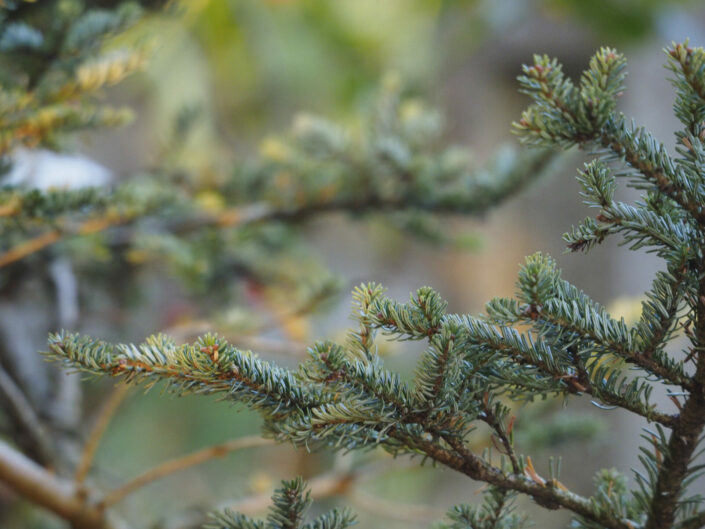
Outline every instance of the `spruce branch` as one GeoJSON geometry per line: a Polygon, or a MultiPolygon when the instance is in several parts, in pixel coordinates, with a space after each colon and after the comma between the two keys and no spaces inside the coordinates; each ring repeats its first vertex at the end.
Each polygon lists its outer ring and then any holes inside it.
{"type": "MultiPolygon", "coordinates": [[[[599,508],[613,513],[621,518],[636,521],[640,518],[641,515],[632,497],[627,485],[627,479],[618,473],[613,469],[606,469],[599,472],[595,477],[596,491],[594,495],[591,499],[592,503],[599,508]]],[[[578,517],[574,521],[575,526],[581,529],[601,529],[601,525],[591,520],[582,517],[578,517]]]]}
{"type": "Polygon", "coordinates": [[[180,395],[191,393],[227,393],[231,399],[239,399],[257,409],[267,410],[275,416],[299,409],[306,409],[320,403],[320,398],[317,394],[305,391],[300,382],[288,371],[258,359],[251,352],[241,352],[215,336],[206,335],[193,345],[177,346],[164,335],[151,336],[141,347],[123,345],[115,346],[100,342],[94,342],[89,338],[66,333],[50,335],[50,348],[49,357],[65,362],[67,366],[77,367],[85,371],[97,374],[106,373],[122,377],[127,381],[145,381],[149,387],[162,379],[168,381],[169,389],[180,395]]]}
{"type": "Polygon", "coordinates": [[[596,143],[602,147],[609,149],[666,197],[672,200],[678,205],[702,226],[705,225],[705,212],[701,205],[702,197],[700,192],[693,184],[692,179],[688,178],[667,152],[664,146],[643,129],[628,124],[624,116],[620,114],[607,123],[596,143]]]}
{"type": "MultiPolygon", "coordinates": [[[[587,204],[601,211],[566,235],[571,249],[587,249],[618,232],[631,250],[647,248],[666,262],[666,271],[657,273],[637,324],[631,327],[563,278],[551,258],[537,253],[520,270],[516,297],[491,300],[484,315],[448,314],[446,302],[429,287],[420,288],[406,304],[388,298],[376,283],[355,289],[355,317],[359,324],[345,345],[326,342],[312,346],[309,360],[296,370],[281,369],[208,334],[194,344],[178,346],[164,336],[150,337],[143,346],[113,345],[65,333],[50,336],[50,357],[80,371],[117,376],[149,386],[162,381],[175,393],[218,393],[261,412],[267,436],[309,448],[325,446],[340,450],[382,448],[394,454],[420,456],[491,486],[485,508],[456,510],[452,529],[518,527],[522,521],[505,513],[506,502],[515,493],[525,494],[546,509],[566,508],[577,516],[575,526],[586,529],[669,529],[699,524],[701,499],[687,490],[705,469],[696,463],[705,425],[705,275],[702,234],[705,221],[701,168],[705,157],[700,136],[705,53],[673,45],[677,95],[676,107],[688,129],[680,134],[682,158],[675,158],[648,132],[631,124],[615,109],[625,78],[625,58],[610,48],[599,49],[577,86],[565,76],[558,61],[537,55],[520,80],[522,88],[534,101],[514,129],[531,145],[603,149],[599,160],[587,165],[579,176],[587,204]],[[504,399],[521,402],[566,395],[591,395],[600,406],[618,406],[655,423],[644,433],[635,491],[628,491],[624,478],[611,471],[599,472],[593,497],[578,496],[555,479],[542,479],[529,458],[515,454],[504,399]],[[385,367],[374,345],[377,333],[399,340],[423,341],[428,345],[417,367],[413,386],[385,367]],[[497,465],[488,453],[478,454],[467,447],[478,424],[488,424],[505,458],[497,465]],[[671,393],[679,412],[665,414],[650,403],[654,388],[676,385],[683,391],[671,393]],[[678,328],[685,328],[692,347],[688,360],[673,357],[667,350],[678,328]],[[634,205],[613,200],[618,177],[645,193],[634,205]],[[697,364],[693,374],[684,366],[691,357],[697,364]],[[636,368],[627,374],[624,363],[636,368]]],[[[202,221],[209,227],[250,227],[267,222],[295,223],[320,213],[348,210],[367,211],[466,212],[476,193],[482,209],[494,193],[477,180],[461,194],[455,184],[469,182],[451,170],[449,179],[423,179],[424,170],[441,162],[416,158],[419,142],[394,136],[395,103],[386,100],[372,149],[351,150],[349,137],[326,122],[308,119],[298,123],[301,135],[293,142],[272,146],[272,166],[252,178],[252,187],[261,190],[271,181],[271,168],[303,170],[303,200],[262,195],[254,207],[236,206],[202,221]],[[370,186],[337,196],[338,176],[353,168],[370,186]],[[395,192],[389,194],[369,169],[380,165],[395,192]],[[328,173],[320,182],[314,177],[322,167],[339,169],[328,173]]],[[[339,513],[306,525],[302,518],[310,500],[300,480],[279,489],[266,524],[238,514],[218,515],[215,527],[307,529],[344,526],[350,520],[339,513]]],[[[179,236],[199,228],[201,220],[187,219],[172,232],[179,236]]],[[[12,218],[15,205],[3,210],[12,218]]]]}
{"type": "Polygon", "coordinates": [[[642,315],[639,322],[634,326],[633,333],[635,342],[642,351],[642,355],[648,358],[653,357],[662,365],[668,364],[668,360],[663,349],[664,345],[670,341],[682,317],[679,313],[683,308],[685,295],[690,290],[685,271],[684,263],[677,263],[681,266],[670,267],[673,270],[657,272],[651,288],[647,293],[646,299],[642,304],[642,315]]]}
{"type": "Polygon", "coordinates": [[[524,75],[519,78],[523,91],[532,97],[534,103],[524,113],[520,121],[514,124],[514,130],[525,143],[547,147],[558,146],[566,148],[577,144],[590,148],[598,147],[607,149],[631,169],[624,175],[637,177],[676,203],[701,226],[705,226],[705,211],[702,207],[702,196],[697,186],[674,161],[660,142],[642,128],[628,125],[625,117],[615,111],[617,98],[623,91],[625,61],[622,55],[611,49],[603,48],[595,55],[583,77],[583,89],[578,93],[570,80],[565,78],[557,61],[536,55],[533,66],[524,66],[524,75]]]}
{"type": "Polygon", "coordinates": [[[26,10],[13,5],[4,7],[0,27],[2,38],[0,42],[0,60],[3,64],[3,85],[0,91],[0,107],[3,117],[0,121],[0,156],[4,156],[18,147],[57,146],[59,135],[81,129],[119,125],[130,119],[131,112],[96,103],[101,88],[117,83],[140,70],[144,67],[146,51],[137,47],[114,47],[110,51],[103,49],[103,44],[112,37],[127,30],[139,20],[144,12],[139,2],[122,2],[110,9],[96,9],[88,5],[76,4],[68,8],[59,4],[46,7],[45,16],[34,16],[26,10]]]}
{"type": "MultiPolygon", "coordinates": [[[[638,329],[629,329],[624,322],[613,319],[602,306],[594,302],[583,292],[561,278],[553,260],[539,253],[529,257],[520,272],[518,300],[496,299],[488,303],[487,310],[490,321],[506,324],[512,324],[522,322],[532,326],[538,334],[546,339],[551,345],[565,350],[575,345],[579,346],[584,357],[614,355],[638,366],[649,374],[687,389],[691,387],[692,381],[685,372],[682,364],[663,354],[654,355],[653,344],[642,351],[635,347],[637,341],[644,336],[638,329]]],[[[673,300],[671,311],[678,311],[679,301],[673,300]]],[[[660,309],[659,318],[664,314],[660,309]]]]}
{"type": "Polygon", "coordinates": [[[676,75],[672,82],[676,90],[677,97],[674,106],[675,114],[687,128],[688,132],[697,136],[702,129],[702,122],[705,117],[705,82],[705,51],[702,47],[694,48],[690,47],[687,40],[683,43],[674,43],[664,50],[668,58],[667,67],[676,75]]]}
{"type": "MultiPolygon", "coordinates": [[[[287,409],[283,402],[275,409],[245,392],[231,396],[244,396],[243,401],[263,411],[266,415],[277,414],[278,422],[268,424],[278,438],[298,444],[307,444],[329,439],[328,444],[343,448],[354,448],[380,444],[394,453],[404,451],[423,455],[481,481],[527,494],[546,505],[563,506],[591,519],[606,523],[605,527],[624,528],[629,526],[590,509],[588,501],[558,488],[526,478],[523,474],[507,473],[468,451],[461,441],[467,431],[465,425],[446,421],[445,432],[429,422],[425,414],[414,413],[414,397],[395,377],[378,367],[376,359],[352,360],[342,347],[322,343],[313,352],[313,359],[301,372],[313,397],[300,394],[293,384],[280,395],[281,400],[289,390],[305,405],[287,409]],[[451,447],[447,449],[433,441],[434,437],[443,438],[451,447]],[[327,392],[338,396],[327,402],[327,392]]],[[[229,364],[239,355],[228,352],[228,347],[222,342],[218,350],[184,346],[177,350],[165,339],[152,339],[140,349],[130,346],[121,346],[122,355],[114,354],[114,346],[66,335],[53,337],[51,354],[85,371],[118,375],[138,369],[143,370],[140,375],[134,374],[132,378],[154,381],[160,378],[173,382],[174,376],[182,376],[187,364],[194,370],[196,358],[229,364]],[[161,364],[152,359],[164,359],[161,364]]],[[[186,379],[200,382],[198,392],[206,392],[232,386],[233,381],[225,381],[224,376],[235,377],[234,382],[240,382],[245,371],[239,368],[237,374],[201,369],[202,374],[191,373],[186,379]]],[[[471,320],[474,327],[474,332],[500,352],[518,350],[525,356],[528,343],[500,334],[471,320]],[[503,346],[502,338],[510,342],[503,346]]],[[[272,370],[269,380],[293,380],[285,372],[272,370]]],[[[530,356],[528,361],[545,369],[552,369],[547,356],[543,364],[530,356]]],[[[211,343],[213,338],[203,338],[200,343],[211,343]]]]}
{"type": "MultiPolygon", "coordinates": [[[[689,524],[697,519],[698,497],[685,497],[686,490],[702,469],[692,461],[705,426],[703,389],[705,364],[702,347],[705,330],[703,311],[702,229],[705,224],[702,189],[702,124],[705,51],[688,47],[687,43],[673,45],[667,51],[677,93],[675,112],[687,129],[677,133],[681,158],[674,159],[650,133],[627,122],[624,116],[611,110],[601,115],[600,126],[586,134],[575,134],[574,121],[554,119],[549,126],[541,116],[553,116],[564,108],[554,100],[534,96],[534,104],[515,128],[529,143],[567,146],[573,144],[605,148],[612,152],[606,159],[623,162],[627,167],[620,175],[632,178],[631,186],[647,190],[644,201],[635,207],[611,202],[611,178],[600,167],[589,167],[582,179],[589,203],[602,209],[597,221],[589,220],[567,237],[573,249],[587,248],[612,232],[622,231],[633,250],[648,243],[667,263],[667,272],[659,273],[645,303],[641,320],[629,334],[618,333],[627,339],[616,344],[606,326],[603,334],[582,336],[599,345],[611,344],[609,348],[665,382],[677,384],[686,390],[684,403],[678,402],[679,412],[670,422],[670,435],[661,430],[651,436],[653,447],[644,447],[642,460],[646,473],[638,475],[639,491],[635,494],[646,520],[645,529],[670,528],[687,519],[689,524]],[[663,349],[679,326],[684,327],[693,344],[692,353],[697,368],[694,375],[686,374],[682,363],[671,358],[663,349]],[[630,352],[633,344],[644,349],[630,352]]],[[[572,341],[581,347],[581,334],[567,311],[562,311],[562,317],[551,322],[550,303],[530,305],[525,313],[535,320],[545,318],[551,324],[549,330],[562,340],[572,341]]],[[[493,318],[519,320],[518,304],[494,302],[491,307],[493,318]]],[[[649,388],[633,381],[630,393],[640,401],[648,396],[649,388]]],[[[594,373],[598,377],[607,372],[601,367],[594,373]]]]}
{"type": "Polygon", "coordinates": [[[551,482],[540,482],[524,475],[506,474],[499,469],[490,465],[477,456],[473,454],[458,440],[447,436],[446,441],[452,447],[452,451],[429,447],[427,454],[434,459],[476,480],[485,482],[505,490],[521,492],[533,498],[538,504],[550,509],[556,509],[562,507],[593,521],[609,529],[633,529],[633,523],[629,520],[619,518],[612,513],[598,508],[588,499],[566,490],[553,486],[551,482]]]}
{"type": "Polygon", "coordinates": [[[663,452],[663,460],[653,487],[651,507],[645,529],[655,529],[663,527],[671,527],[674,523],[679,501],[684,491],[684,480],[690,472],[691,459],[701,439],[705,423],[705,356],[702,352],[702,348],[705,344],[705,278],[699,281],[697,306],[695,310],[696,326],[694,345],[700,352],[697,358],[696,371],[693,378],[694,386],[682,407],[677,423],[663,452]]]}
{"type": "Polygon", "coordinates": [[[0,253],[0,267],[5,267],[70,237],[90,235],[123,226],[131,227],[128,232],[116,238],[115,244],[134,239],[136,235],[136,223],[154,218],[164,233],[182,236],[210,229],[243,229],[264,224],[281,223],[295,225],[317,216],[334,213],[367,214],[389,214],[402,211],[430,214],[480,215],[520,190],[522,186],[540,175],[548,166],[555,156],[546,152],[519,162],[503,175],[493,180],[486,179],[482,173],[475,175],[463,175],[469,184],[462,197],[438,193],[436,197],[402,192],[395,196],[381,195],[372,188],[349,196],[342,195],[323,199],[312,197],[310,201],[292,206],[260,200],[246,205],[236,205],[212,214],[197,210],[189,197],[177,194],[168,186],[147,186],[129,183],[110,193],[93,189],[85,190],[42,193],[36,190],[24,191],[13,190],[0,197],[0,207],[8,218],[16,219],[10,229],[16,230],[17,221],[23,226],[32,221],[41,211],[43,222],[55,217],[59,225],[22,241],[0,253]],[[77,222],[70,218],[62,220],[61,216],[76,211],[95,211],[94,215],[77,222]],[[161,217],[179,211],[178,217],[165,221],[161,217]]]}

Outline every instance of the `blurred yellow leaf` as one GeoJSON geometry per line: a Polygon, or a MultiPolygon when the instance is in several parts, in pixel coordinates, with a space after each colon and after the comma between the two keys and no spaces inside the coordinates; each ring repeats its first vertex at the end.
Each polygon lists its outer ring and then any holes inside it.
{"type": "Polygon", "coordinates": [[[642,311],[642,305],[643,297],[618,297],[612,301],[608,307],[608,312],[616,319],[624,318],[624,320],[627,325],[632,325],[640,319],[642,311]]]}
{"type": "Polygon", "coordinates": [[[219,213],[225,210],[225,203],[221,194],[211,190],[206,190],[201,192],[195,197],[195,201],[199,208],[209,213],[219,213]]]}

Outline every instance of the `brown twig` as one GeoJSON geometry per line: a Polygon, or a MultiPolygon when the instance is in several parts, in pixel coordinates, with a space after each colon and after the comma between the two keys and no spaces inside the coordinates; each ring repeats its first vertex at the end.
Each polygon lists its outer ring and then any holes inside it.
{"type": "Polygon", "coordinates": [[[483,399],[482,403],[483,407],[483,415],[479,418],[489,426],[490,426],[501,443],[505,453],[511,462],[513,472],[516,474],[521,474],[521,466],[518,458],[516,454],[512,443],[503,424],[499,420],[487,402],[483,399]]]}
{"type": "Polygon", "coordinates": [[[443,436],[444,440],[450,445],[450,450],[443,448],[432,442],[422,441],[418,443],[418,448],[424,451],[426,455],[438,462],[468,476],[475,480],[494,485],[502,489],[517,491],[532,497],[538,504],[550,509],[556,509],[562,507],[593,521],[608,529],[633,529],[634,525],[629,520],[617,518],[611,514],[597,511],[589,499],[558,487],[553,487],[551,482],[539,483],[524,475],[510,474],[504,472],[500,469],[491,465],[478,456],[469,451],[460,440],[451,436],[443,436]]]}
{"type": "Polygon", "coordinates": [[[101,503],[102,508],[109,507],[119,502],[138,489],[156,480],[217,457],[222,457],[234,451],[273,444],[273,441],[257,436],[247,436],[209,447],[165,462],[144,472],[120,487],[106,494],[101,503]]]}
{"type": "Polygon", "coordinates": [[[11,248],[4,253],[0,255],[0,268],[12,264],[57,242],[68,235],[86,235],[96,233],[104,230],[110,227],[126,223],[130,219],[123,217],[106,217],[86,220],[76,228],[72,229],[57,229],[45,232],[33,238],[23,242],[11,248]]]}
{"type": "Polygon", "coordinates": [[[74,476],[75,482],[79,485],[83,483],[90,469],[100,442],[109,424],[117,410],[124,400],[129,390],[128,384],[120,382],[111,394],[109,398],[100,411],[89,434],[83,450],[82,456],[74,476]]]}

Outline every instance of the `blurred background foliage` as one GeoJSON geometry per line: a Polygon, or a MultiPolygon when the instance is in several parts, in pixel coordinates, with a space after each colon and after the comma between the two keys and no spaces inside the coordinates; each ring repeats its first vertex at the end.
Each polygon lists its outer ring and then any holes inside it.
{"type": "MultiPolygon", "coordinates": [[[[509,137],[509,125],[525,104],[514,79],[534,52],[558,55],[570,73],[580,71],[598,45],[619,46],[631,61],[628,99],[624,100],[668,145],[673,125],[669,107],[673,98],[663,77],[658,50],[669,41],[691,37],[698,46],[705,42],[705,10],[698,0],[192,0],[169,5],[165,12],[152,13],[109,43],[109,47],[138,46],[148,54],[142,73],[104,91],[103,102],[131,108],[135,119],[126,128],[79,134],[61,147],[79,151],[109,169],[118,180],[155,167],[166,167],[200,190],[199,203],[205,210],[219,208],[220,190],[237,163],[256,156],[275,158],[283,147],[282,135],[302,110],[360,128],[386,82],[398,84],[411,101],[405,112],[413,113],[417,98],[433,103],[447,124],[443,143],[467,145],[482,163],[509,137]]],[[[129,282],[122,281],[120,266],[108,259],[83,268],[81,279],[115,277],[107,290],[82,289],[82,304],[92,308],[81,316],[80,329],[109,339],[136,341],[161,328],[183,339],[215,327],[237,333],[244,345],[292,366],[312,339],[337,336],[347,325],[350,287],[364,280],[380,281],[401,299],[421,284],[431,284],[450,300],[451,311],[478,312],[489,297],[511,293],[518,264],[526,254],[542,249],[556,255],[567,279],[577,279],[593,297],[627,316],[639,302],[628,297],[648,283],[654,262],[642,258],[637,267],[610,245],[588,258],[562,255],[561,232],[576,217],[577,195],[571,174],[561,171],[481,220],[444,220],[443,230],[471,236],[466,247],[422,245],[377,219],[359,225],[337,215],[308,223],[302,232],[267,233],[274,245],[307,244],[306,257],[337,279],[338,297],[324,296],[327,301],[314,312],[290,307],[285,297],[267,294],[258,283],[244,284],[230,309],[207,310],[222,301],[195,285],[168,277],[164,262],[147,265],[129,282]],[[285,356],[278,346],[287,343],[285,356]]],[[[99,452],[97,481],[116,485],[155,463],[204,446],[259,431],[256,416],[204,398],[164,399],[155,389],[149,394],[131,393],[111,425],[99,452]]],[[[184,510],[198,512],[231,499],[269,492],[281,479],[300,474],[307,478],[352,464],[349,456],[307,455],[287,447],[267,447],[228,456],[150,485],[124,503],[128,518],[145,521],[145,527],[177,527],[184,510]]],[[[471,490],[448,471],[412,467],[379,473],[341,501],[356,507],[363,527],[425,527],[451,504],[467,500],[471,490]]],[[[561,402],[547,402],[542,412],[542,428],[519,410],[518,437],[526,446],[543,445],[564,457],[564,480],[577,483],[576,491],[587,492],[595,469],[612,465],[624,471],[635,464],[617,442],[609,445],[590,407],[561,418],[561,402]]],[[[53,527],[56,522],[23,505],[5,501],[3,508],[7,527],[53,527]]],[[[609,416],[612,440],[633,436],[641,424],[609,416]]],[[[95,407],[110,389],[102,383],[89,381],[85,407],[95,407]]],[[[387,346],[392,369],[409,374],[410,359],[395,355],[394,343],[387,346]]],[[[37,350],[45,348],[44,332],[30,338],[37,350]]],[[[134,248],[127,260],[147,259],[134,248]]],[[[89,237],[68,244],[91,244],[89,237]]]]}

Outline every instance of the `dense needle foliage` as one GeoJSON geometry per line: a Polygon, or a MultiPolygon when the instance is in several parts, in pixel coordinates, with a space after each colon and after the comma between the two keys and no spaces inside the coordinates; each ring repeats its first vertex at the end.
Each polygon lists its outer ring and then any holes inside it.
{"type": "MultiPolygon", "coordinates": [[[[75,370],[151,385],[160,383],[175,394],[217,394],[261,413],[264,436],[311,450],[382,450],[440,464],[486,485],[481,503],[455,506],[442,526],[451,529],[518,529],[530,523],[512,504],[516,495],[525,494],[546,510],[566,509],[574,515],[573,527],[587,529],[693,529],[705,526],[700,457],[705,420],[705,51],[685,42],[665,50],[676,94],[674,111],[681,124],[675,154],[616,110],[626,76],[626,59],[614,49],[599,49],[578,82],[565,77],[557,60],[537,55],[518,80],[532,103],[513,128],[524,144],[542,149],[525,155],[502,152],[488,166],[478,167],[465,149],[444,146],[441,117],[415,100],[404,98],[397,82],[384,82],[376,107],[357,129],[312,116],[298,117],[289,134],[262,142],[260,157],[242,161],[211,179],[192,174],[175,157],[195,117],[188,109],[175,118],[174,131],[153,163],[138,174],[96,187],[58,187],[0,180],[0,292],[5,300],[35,276],[56,282],[56,299],[64,297],[73,270],[108,261],[130,269],[162,260],[195,291],[211,295],[213,312],[237,293],[222,277],[278,288],[294,311],[305,311],[337,286],[296,242],[297,227],[311,217],[344,211],[356,217],[381,215],[392,225],[434,242],[452,242],[438,216],[483,214],[536,179],[551,161],[550,149],[578,146],[597,156],[578,172],[583,197],[594,213],[564,235],[568,250],[586,252],[614,234],[630,249],[655,253],[664,263],[645,296],[640,319],[633,326],[611,316],[606,309],[563,278],[554,261],[546,254],[529,255],[519,272],[515,297],[490,300],[483,315],[449,314],[444,300],[428,286],[418,289],[405,304],[389,297],[378,283],[363,284],[354,290],[355,327],[343,343],[319,342],[310,347],[308,360],[293,370],[279,367],[210,333],[187,345],[160,333],[137,345],[115,345],[67,331],[51,334],[47,357],[75,370]],[[542,477],[515,438],[514,408],[557,396],[567,402],[586,397],[607,411],[618,407],[649,422],[639,449],[641,465],[631,480],[611,469],[598,471],[592,496],[580,496],[559,479],[557,466],[542,477]],[[379,352],[380,337],[426,345],[411,381],[386,368],[379,352]],[[633,205],[614,199],[618,180],[643,193],[633,205]],[[494,449],[476,452],[471,441],[489,430],[494,449]],[[673,407],[657,406],[654,391],[667,392],[673,407]]],[[[53,0],[0,1],[0,177],[10,176],[26,153],[40,149],[69,150],[73,132],[117,126],[131,120],[131,111],[103,103],[103,92],[144,67],[150,43],[120,38],[165,2],[53,0]]],[[[0,399],[13,445],[0,440],[0,480],[20,496],[57,514],[77,529],[115,529],[122,526],[110,507],[128,492],[100,493],[86,478],[94,447],[75,457],[80,417],[60,416],[62,398],[79,391],[76,379],[56,377],[4,343],[0,350],[0,399]]],[[[311,498],[300,478],[279,488],[264,522],[230,511],[212,515],[213,529],[343,529],[356,521],[349,510],[334,510],[310,521],[306,517],[311,498]]],[[[72,323],[64,313],[57,321],[72,323]]]]}
{"type": "MultiPolygon", "coordinates": [[[[394,454],[418,455],[488,484],[482,506],[460,506],[451,511],[449,528],[522,528],[526,520],[514,513],[510,502],[517,493],[526,494],[547,509],[565,508],[575,513],[574,527],[622,529],[696,528],[705,525],[702,497],[691,490],[703,471],[696,460],[705,424],[705,277],[703,234],[705,223],[703,167],[705,153],[705,49],[673,44],[666,52],[677,95],[674,111],[683,125],[674,156],[648,132],[636,126],[616,109],[626,74],[626,59],[612,48],[599,49],[577,84],[565,76],[557,60],[538,55],[520,78],[521,87],[534,101],[514,127],[521,140],[532,146],[569,148],[578,145],[598,155],[579,172],[583,197],[596,212],[564,236],[570,251],[587,251],[614,233],[632,250],[646,248],[665,262],[646,295],[640,320],[632,326],[610,316],[606,309],[562,278],[550,256],[531,255],[520,269],[516,297],[492,299],[481,316],[447,313],[445,302],[431,288],[420,288],[405,304],[389,298],[378,284],[365,284],[356,289],[354,314],[359,324],[345,343],[322,342],[310,347],[310,359],[295,370],[283,369],[236,348],[216,336],[207,334],[192,345],[177,345],[166,336],[154,336],[141,345],[113,345],[67,332],[50,336],[50,356],[75,369],[152,384],[164,381],[174,393],[222,394],[262,413],[265,435],[311,449],[357,450],[380,447],[394,454]],[[599,471],[592,497],[576,495],[554,475],[541,478],[529,458],[515,447],[508,401],[526,402],[555,396],[568,399],[587,396],[604,408],[621,408],[645,418],[650,425],[640,450],[642,465],[631,484],[615,471],[599,471]],[[380,334],[399,340],[423,341],[427,346],[411,384],[385,368],[374,340],[380,334]],[[494,452],[474,453],[468,443],[481,423],[490,428],[496,441],[494,452]],[[618,178],[644,193],[636,204],[617,202],[613,196],[618,178]],[[659,409],[650,397],[657,386],[667,388],[675,409],[659,409]],[[683,334],[689,345],[681,352],[667,347],[683,334]]],[[[308,527],[301,519],[306,500],[298,481],[278,492],[266,527],[308,527]]],[[[234,528],[265,527],[262,523],[235,514],[219,515],[215,527],[234,528]]],[[[321,527],[346,527],[350,517],[335,513],[319,523],[321,527]]]]}

